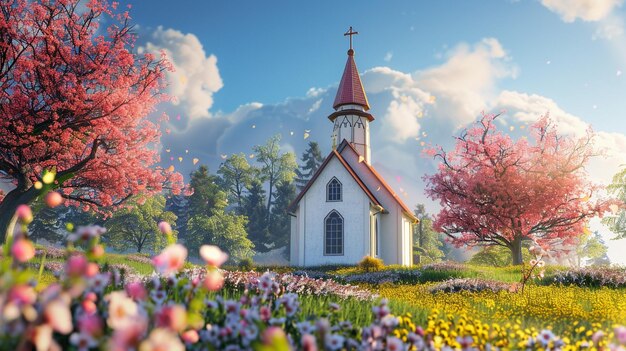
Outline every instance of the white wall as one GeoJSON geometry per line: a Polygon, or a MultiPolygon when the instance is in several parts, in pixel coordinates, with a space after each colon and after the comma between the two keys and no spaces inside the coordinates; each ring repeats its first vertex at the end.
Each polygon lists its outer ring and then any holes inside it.
{"type": "Polygon", "coordinates": [[[293,242],[292,247],[297,247],[297,253],[292,256],[292,264],[299,266],[311,266],[327,264],[354,264],[361,260],[364,256],[369,254],[370,244],[370,231],[369,224],[370,200],[337,158],[333,158],[327,165],[300,201],[296,210],[297,220],[297,230],[292,229],[292,235],[299,236],[293,242]],[[324,218],[333,210],[339,212],[344,220],[344,255],[324,256],[324,218]],[[326,202],[326,185],[334,175],[342,184],[342,202],[326,202]]]}

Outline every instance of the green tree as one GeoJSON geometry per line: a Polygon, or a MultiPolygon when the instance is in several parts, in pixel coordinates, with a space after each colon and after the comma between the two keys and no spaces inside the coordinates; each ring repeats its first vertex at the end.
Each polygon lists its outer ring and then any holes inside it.
{"type": "Polygon", "coordinates": [[[433,222],[428,213],[427,213],[423,204],[418,204],[414,210],[415,216],[419,219],[418,223],[414,225],[414,248],[420,258],[420,263],[424,263],[440,261],[445,255],[443,251],[444,246],[443,237],[440,233],[436,232],[433,228],[433,222]]]}
{"type": "Polygon", "coordinates": [[[267,204],[265,213],[268,225],[272,224],[271,209],[275,195],[274,191],[276,186],[279,181],[291,182],[294,178],[297,165],[294,154],[290,152],[280,153],[280,144],[281,136],[278,134],[269,139],[265,145],[258,145],[253,148],[257,156],[257,160],[261,165],[261,177],[268,182],[267,204]]]}
{"type": "Polygon", "coordinates": [[[209,173],[208,169],[205,165],[201,165],[198,169],[191,173],[190,185],[193,190],[193,194],[189,198],[189,216],[202,215],[209,217],[224,210],[227,205],[227,196],[217,183],[219,179],[214,175],[209,173]]]}
{"type": "Polygon", "coordinates": [[[200,246],[204,244],[216,245],[229,254],[229,258],[236,263],[244,259],[248,259],[252,257],[254,253],[253,249],[254,245],[248,238],[246,230],[247,220],[245,216],[220,211],[209,217],[204,215],[196,215],[189,219],[188,226],[188,231],[189,235],[186,244],[192,254],[198,255],[200,246]]]}
{"type": "Polygon", "coordinates": [[[308,149],[302,154],[301,160],[301,164],[298,169],[295,170],[296,176],[295,181],[296,185],[299,190],[305,187],[305,186],[312,177],[323,162],[324,159],[322,155],[321,151],[317,142],[310,141],[308,145],[308,149]]]}
{"type": "Polygon", "coordinates": [[[189,197],[183,194],[175,195],[173,194],[167,197],[165,209],[174,213],[177,216],[176,225],[171,227],[178,232],[178,238],[183,239],[187,237],[186,232],[187,223],[190,214],[189,197]]]}
{"type": "MultiPolygon", "coordinates": [[[[610,216],[606,216],[602,221],[616,235],[615,239],[619,239],[626,238],[626,207],[619,207],[616,205],[612,205],[616,210],[614,214],[610,216]]],[[[617,199],[623,203],[626,203],[626,167],[616,174],[615,174],[612,180],[612,184],[607,187],[607,191],[617,199]]]]}
{"type": "Polygon", "coordinates": [[[291,182],[280,181],[277,186],[276,195],[276,199],[273,209],[272,207],[273,219],[274,219],[270,228],[270,239],[274,246],[275,247],[280,247],[287,246],[290,241],[290,230],[291,218],[288,212],[287,208],[291,202],[295,199],[296,193],[295,185],[291,182]]]}
{"type": "Polygon", "coordinates": [[[610,260],[607,255],[608,249],[603,239],[599,233],[597,232],[593,233],[585,233],[579,237],[577,248],[577,262],[579,267],[585,263],[591,265],[606,265],[610,264],[610,260]]]}
{"type": "Polygon", "coordinates": [[[95,224],[101,225],[102,221],[98,215],[92,211],[85,212],[81,208],[77,208],[72,206],[67,207],[62,205],[54,208],[47,207],[42,199],[37,199],[32,206],[33,210],[36,214],[32,222],[29,226],[29,237],[34,240],[43,239],[52,243],[59,243],[67,236],[66,226],[69,222],[76,226],[95,224]]]}
{"type": "Polygon", "coordinates": [[[251,181],[244,204],[244,212],[248,219],[247,230],[250,239],[254,244],[257,251],[266,252],[268,249],[265,244],[269,242],[270,237],[268,227],[267,218],[265,210],[265,192],[262,183],[256,178],[251,181]]]}
{"type": "Polygon", "coordinates": [[[225,160],[220,166],[217,172],[221,177],[221,184],[224,189],[228,191],[228,196],[230,200],[236,204],[236,212],[241,215],[243,212],[244,193],[249,184],[255,170],[250,166],[244,153],[239,154],[234,154],[225,160]]]}
{"type": "MultiPolygon", "coordinates": [[[[104,238],[108,244],[110,246],[117,250],[125,250],[132,246],[137,252],[148,251],[156,251],[166,246],[167,242],[157,225],[161,221],[166,221],[175,227],[177,216],[172,212],[165,210],[165,198],[161,195],[156,195],[148,198],[143,204],[139,204],[135,201],[131,201],[131,207],[122,209],[115,212],[112,218],[105,222],[106,231],[104,238]]],[[[177,234],[175,230],[173,235],[177,234]]]]}

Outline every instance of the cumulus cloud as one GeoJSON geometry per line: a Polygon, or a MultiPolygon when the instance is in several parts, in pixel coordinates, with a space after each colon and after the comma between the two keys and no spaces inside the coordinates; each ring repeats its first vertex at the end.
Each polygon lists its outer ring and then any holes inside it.
{"type": "Polygon", "coordinates": [[[172,118],[172,123],[181,129],[187,126],[188,122],[195,119],[211,117],[210,109],[213,104],[213,95],[223,87],[217,64],[217,57],[213,55],[207,55],[202,45],[196,36],[190,33],[186,34],[174,29],[166,29],[160,26],[148,36],[141,40],[145,41],[138,46],[138,52],[148,52],[157,53],[164,51],[174,67],[175,72],[168,72],[167,78],[169,85],[166,92],[175,99],[172,105],[167,107],[167,111],[172,118]],[[176,116],[180,115],[180,120],[176,116]]]}
{"type": "Polygon", "coordinates": [[[598,21],[603,19],[609,15],[612,11],[623,3],[623,0],[542,0],[540,3],[553,12],[557,13],[565,22],[573,22],[577,19],[580,19],[584,21],[598,21]]]}

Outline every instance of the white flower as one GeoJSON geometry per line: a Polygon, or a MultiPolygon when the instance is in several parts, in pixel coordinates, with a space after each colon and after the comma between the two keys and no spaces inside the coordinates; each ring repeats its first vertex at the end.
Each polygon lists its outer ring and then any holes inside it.
{"type": "Polygon", "coordinates": [[[136,303],[122,291],[115,291],[106,296],[105,298],[109,303],[107,324],[113,329],[124,328],[133,323],[134,322],[134,318],[138,316],[139,309],[136,303]]]}
{"type": "Polygon", "coordinates": [[[160,350],[177,351],[184,351],[185,347],[178,336],[174,333],[166,329],[158,328],[152,331],[147,339],[142,342],[139,348],[139,351],[156,351],[160,350]]]}
{"type": "Polygon", "coordinates": [[[545,329],[541,331],[537,337],[537,340],[545,347],[553,340],[555,336],[552,331],[545,329]]]}

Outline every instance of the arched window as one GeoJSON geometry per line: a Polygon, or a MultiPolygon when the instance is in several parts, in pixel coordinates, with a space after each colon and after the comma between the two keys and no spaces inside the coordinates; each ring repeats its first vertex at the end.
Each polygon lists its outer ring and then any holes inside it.
{"type": "Polygon", "coordinates": [[[342,184],[336,179],[338,178],[333,177],[329,182],[327,185],[327,201],[332,201],[330,202],[338,201],[342,201],[342,184]]]}
{"type": "Polygon", "coordinates": [[[324,249],[324,255],[343,255],[343,248],[344,244],[343,239],[343,218],[337,211],[333,210],[326,217],[324,221],[325,222],[324,249]]]}

